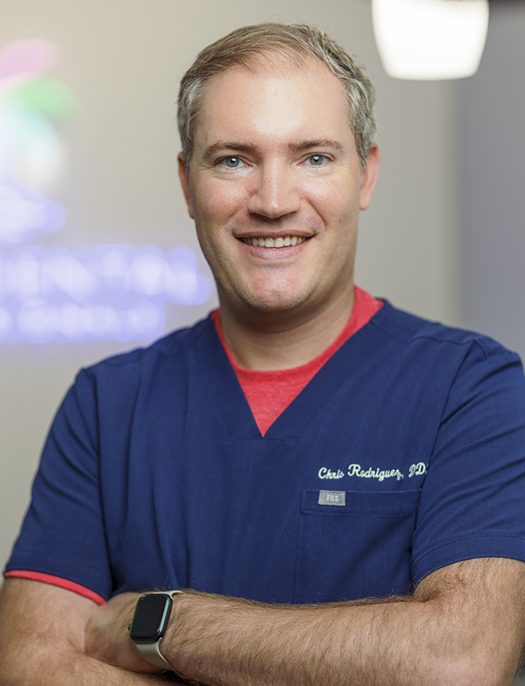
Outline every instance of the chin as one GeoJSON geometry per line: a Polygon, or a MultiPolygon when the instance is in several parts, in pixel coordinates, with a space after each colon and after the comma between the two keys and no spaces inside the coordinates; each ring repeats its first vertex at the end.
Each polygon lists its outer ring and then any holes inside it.
{"type": "Polygon", "coordinates": [[[244,301],[252,311],[255,311],[268,314],[274,313],[276,314],[287,313],[291,313],[297,310],[304,302],[304,298],[295,297],[291,298],[286,294],[281,291],[270,295],[253,294],[249,297],[245,297],[244,301]]]}

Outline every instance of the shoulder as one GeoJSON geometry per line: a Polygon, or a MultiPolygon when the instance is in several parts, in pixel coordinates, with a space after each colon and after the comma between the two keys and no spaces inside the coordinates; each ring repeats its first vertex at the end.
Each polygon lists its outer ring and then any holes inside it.
{"type": "Polygon", "coordinates": [[[178,329],[159,339],[147,347],[136,348],[130,351],[112,356],[104,359],[91,366],[83,368],[80,372],[90,375],[102,375],[106,373],[118,372],[120,370],[124,373],[128,371],[133,374],[136,369],[146,366],[174,362],[187,357],[200,339],[214,330],[209,316],[190,327],[178,329]]]}
{"type": "Polygon", "coordinates": [[[465,351],[471,351],[486,359],[495,355],[509,356],[518,361],[518,355],[486,335],[464,329],[448,326],[438,322],[428,320],[395,308],[386,301],[384,305],[370,322],[379,334],[408,348],[447,349],[461,356],[465,351]]]}
{"type": "Polygon", "coordinates": [[[191,327],[179,329],[158,340],[149,346],[106,358],[91,366],[82,368],[77,375],[70,393],[83,403],[86,398],[91,398],[93,403],[98,404],[104,397],[116,404],[130,402],[144,384],[158,383],[163,379],[180,380],[187,374],[191,364],[190,360],[197,345],[201,344],[206,348],[215,331],[211,320],[209,316],[191,327]]]}
{"type": "Polygon", "coordinates": [[[525,380],[522,363],[519,356],[491,338],[482,334],[433,322],[396,309],[387,302],[371,321],[377,343],[375,349],[382,352],[378,356],[380,366],[394,374],[410,389],[420,388],[422,395],[442,393],[447,399],[447,405],[455,411],[468,399],[488,398],[488,406],[493,406],[496,395],[505,399],[505,404],[525,413],[525,380]]]}

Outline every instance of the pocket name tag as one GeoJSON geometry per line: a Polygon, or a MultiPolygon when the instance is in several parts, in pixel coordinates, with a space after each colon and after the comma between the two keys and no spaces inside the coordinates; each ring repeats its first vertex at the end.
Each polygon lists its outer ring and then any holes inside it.
{"type": "Polygon", "coordinates": [[[339,506],[344,507],[345,505],[346,495],[345,491],[334,491],[320,490],[319,492],[318,505],[333,506],[339,506]]]}

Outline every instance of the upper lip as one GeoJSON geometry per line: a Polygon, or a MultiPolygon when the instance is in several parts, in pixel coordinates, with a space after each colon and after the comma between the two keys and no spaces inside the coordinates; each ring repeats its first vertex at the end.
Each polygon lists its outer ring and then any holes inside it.
{"type": "Polygon", "coordinates": [[[267,238],[271,238],[275,239],[280,237],[283,238],[296,236],[306,238],[310,238],[315,234],[298,231],[282,231],[276,232],[256,231],[252,231],[252,232],[240,234],[235,234],[235,237],[239,239],[248,238],[258,238],[262,237],[267,238]]]}

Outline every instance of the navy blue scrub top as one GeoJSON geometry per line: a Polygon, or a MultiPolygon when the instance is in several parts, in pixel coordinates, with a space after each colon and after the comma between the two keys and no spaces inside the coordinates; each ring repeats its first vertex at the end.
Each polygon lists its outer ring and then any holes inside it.
{"type": "Polygon", "coordinates": [[[425,576],[443,566],[466,559],[491,555],[525,560],[525,385],[519,358],[486,337],[432,323],[396,310],[387,304],[333,356],[262,437],[210,319],[167,336],[150,347],[106,360],[80,373],[54,419],[34,485],[32,502],[6,570],[30,570],[70,580],[106,598],[123,591],[186,588],[277,603],[322,602],[406,593],[425,576]]]}

